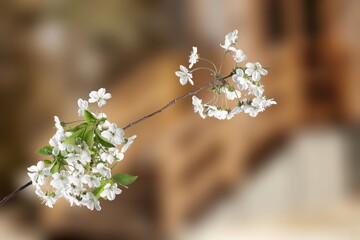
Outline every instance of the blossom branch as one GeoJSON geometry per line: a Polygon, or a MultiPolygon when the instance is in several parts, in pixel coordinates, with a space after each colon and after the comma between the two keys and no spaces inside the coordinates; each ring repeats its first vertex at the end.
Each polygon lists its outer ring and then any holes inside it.
{"type": "MultiPolygon", "coordinates": [[[[194,95],[203,90],[206,88],[211,86],[217,82],[221,82],[223,83],[227,78],[231,77],[234,73],[235,72],[231,72],[230,74],[224,77],[217,77],[213,80],[205,84],[199,88],[191,92],[189,92],[185,94],[174,99],[161,108],[139,119],[135,121],[130,123],[123,128],[123,130],[125,130],[135,125],[140,122],[141,122],[158,114],[162,112],[169,107],[173,105],[179,101],[188,97],[194,95]]],[[[0,205],[1,206],[18,193],[30,186],[32,183],[32,181],[30,181],[25,184],[10,194],[5,197],[1,200],[0,205]]]]}
{"type": "Polygon", "coordinates": [[[125,137],[124,130],[158,114],[183,99],[192,96],[192,103],[195,113],[198,112],[201,118],[212,117],[221,120],[230,120],[236,115],[243,112],[255,117],[269,106],[276,104],[275,100],[266,98],[264,94],[264,87],[261,82],[261,77],[268,74],[267,70],[258,62],[253,63],[249,62],[243,67],[237,66],[247,58],[241,49],[236,49],[237,30],[226,34],[224,44],[219,44],[225,50],[222,57],[220,68],[218,69],[213,62],[199,57],[197,47],[193,47],[189,60],[189,68],[179,65],[180,71],[175,72],[181,85],[194,84],[192,73],[198,70],[208,70],[214,78],[197,89],[174,99],[159,109],[128,124],[123,128],[118,128],[116,123],[111,123],[102,111],[102,107],[112,97],[110,93],[107,93],[105,88],[90,92],[88,100],[78,99],[78,116],[84,116],[83,120],[70,122],[62,122],[58,117],[54,116],[56,132],[49,140],[50,146],[44,146],[36,152],[48,156],[52,159],[41,160],[35,165],[28,167],[28,174],[31,180],[7,196],[0,202],[0,206],[32,184],[36,187],[35,192],[45,205],[52,208],[59,198],[65,198],[71,205],[84,206],[91,210],[101,210],[100,199],[112,201],[122,191],[118,186],[126,187],[134,182],[139,177],[121,173],[112,175],[112,170],[118,162],[124,159],[124,154],[137,136],[125,137]],[[216,96],[215,105],[203,104],[201,100],[194,95],[206,88],[216,96]],[[231,52],[235,64],[233,70],[226,76],[222,78],[221,73],[226,55],[231,52]],[[197,64],[201,60],[210,63],[215,69],[202,66],[192,69],[193,65],[197,64]],[[100,115],[90,111],[89,104],[97,104],[100,109],[100,115]],[[227,101],[237,99],[237,103],[229,106],[227,101]],[[232,77],[233,85],[225,79],[232,77]],[[83,122],[75,126],[68,125],[77,122],[83,122]],[[220,96],[221,105],[216,105],[220,96]],[[241,99],[243,93],[245,98],[241,99]],[[225,106],[222,105],[225,99],[225,106]],[[118,145],[123,145],[119,149],[118,145]]]}

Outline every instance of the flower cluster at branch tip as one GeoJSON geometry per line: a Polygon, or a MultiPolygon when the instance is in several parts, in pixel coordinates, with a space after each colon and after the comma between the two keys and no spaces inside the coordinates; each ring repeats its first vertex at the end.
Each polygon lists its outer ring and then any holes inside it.
{"type": "Polygon", "coordinates": [[[261,82],[262,76],[266,76],[268,72],[259,62],[247,62],[244,67],[238,65],[245,61],[247,57],[242,50],[237,48],[238,30],[226,34],[224,44],[219,44],[224,50],[224,60],[227,54],[232,53],[234,64],[232,71],[225,79],[221,72],[223,61],[220,66],[219,70],[212,61],[203,58],[199,58],[198,52],[196,47],[194,47],[189,58],[189,69],[181,65],[180,70],[174,73],[180,78],[180,82],[183,86],[188,82],[194,86],[193,76],[193,72],[200,70],[206,70],[210,72],[214,79],[209,90],[213,93],[213,98],[205,104],[202,99],[195,96],[192,97],[192,103],[194,108],[194,112],[199,114],[201,118],[212,117],[222,120],[226,119],[228,120],[232,118],[236,115],[242,112],[248,114],[252,117],[256,117],[258,113],[262,112],[268,107],[276,104],[275,100],[266,98],[264,94],[264,87],[261,82]],[[202,66],[189,71],[200,59],[210,64],[212,68],[202,66]],[[229,76],[233,80],[227,80],[229,76]]]}
{"type": "Polygon", "coordinates": [[[48,159],[42,160],[35,165],[28,168],[28,174],[35,188],[35,192],[38,196],[47,206],[52,208],[59,198],[65,198],[71,205],[84,206],[91,210],[101,210],[100,203],[100,198],[112,201],[121,191],[120,187],[126,187],[137,179],[137,176],[133,176],[126,174],[112,174],[112,170],[118,162],[124,159],[124,154],[137,136],[135,135],[126,139],[123,129],[117,127],[117,125],[108,121],[107,116],[103,113],[96,114],[89,109],[89,103],[97,103],[98,107],[104,106],[107,100],[111,98],[111,94],[106,92],[103,87],[97,91],[92,91],[89,95],[89,101],[78,99],[78,114],[85,117],[80,124],[74,126],[70,123],[61,122],[57,116],[54,117],[56,130],[55,134],[49,141],[50,146],[45,146],[36,151],[40,154],[48,156],[48,159]],[[122,145],[121,149],[118,145],[122,145]]]}

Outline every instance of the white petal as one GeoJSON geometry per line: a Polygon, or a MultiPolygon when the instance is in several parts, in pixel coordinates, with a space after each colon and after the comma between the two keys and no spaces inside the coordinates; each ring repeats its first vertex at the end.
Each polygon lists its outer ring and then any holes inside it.
{"type": "Polygon", "coordinates": [[[111,98],[113,96],[109,93],[107,93],[103,96],[103,100],[104,98],[106,100],[111,98]]]}
{"type": "Polygon", "coordinates": [[[111,132],[107,130],[108,131],[105,131],[101,132],[101,136],[102,136],[107,139],[110,140],[114,137],[113,136],[111,132]]]}
{"type": "Polygon", "coordinates": [[[103,99],[102,99],[98,101],[98,106],[101,107],[105,105],[106,103],[107,102],[103,99]]]}
{"type": "Polygon", "coordinates": [[[251,68],[254,69],[255,68],[255,64],[251,63],[247,63],[246,66],[247,68],[251,68]]]}
{"type": "Polygon", "coordinates": [[[245,73],[249,76],[251,76],[254,72],[255,70],[251,68],[247,68],[245,71],[245,73]]]}
{"type": "Polygon", "coordinates": [[[105,93],[106,91],[106,89],[104,88],[100,88],[98,91],[98,96],[102,97],[105,93]]]}
{"type": "Polygon", "coordinates": [[[254,81],[259,81],[261,78],[261,76],[259,72],[258,71],[255,71],[254,73],[253,71],[252,78],[254,81]]]}
{"type": "Polygon", "coordinates": [[[181,77],[180,80],[179,80],[182,85],[185,85],[186,84],[188,79],[185,77],[181,77]]]}
{"type": "Polygon", "coordinates": [[[180,65],[180,68],[182,72],[188,73],[188,69],[182,65],[180,65]]]}
{"type": "Polygon", "coordinates": [[[245,76],[244,75],[244,71],[242,69],[238,68],[237,70],[236,68],[236,75],[240,76],[241,77],[245,76]]]}
{"type": "Polygon", "coordinates": [[[117,125],[116,124],[112,124],[109,126],[109,130],[114,133],[117,131],[117,125]]]}
{"type": "Polygon", "coordinates": [[[258,68],[262,68],[262,66],[259,62],[255,62],[255,66],[258,68]]]}
{"type": "Polygon", "coordinates": [[[259,68],[258,70],[261,75],[267,75],[268,73],[268,71],[263,68],[259,68]]]}
{"type": "Polygon", "coordinates": [[[37,170],[37,167],[34,165],[31,166],[26,169],[31,172],[37,172],[38,168],[37,170]]]}
{"type": "Polygon", "coordinates": [[[43,170],[45,167],[45,163],[43,161],[39,161],[37,164],[38,171],[39,170],[43,170]]]}
{"type": "Polygon", "coordinates": [[[82,105],[82,101],[83,101],[80,97],[77,102],[79,109],[82,105]]]}
{"type": "Polygon", "coordinates": [[[90,98],[94,98],[95,99],[99,97],[97,92],[95,91],[91,91],[93,92],[90,92],[89,96],[90,98]]]}

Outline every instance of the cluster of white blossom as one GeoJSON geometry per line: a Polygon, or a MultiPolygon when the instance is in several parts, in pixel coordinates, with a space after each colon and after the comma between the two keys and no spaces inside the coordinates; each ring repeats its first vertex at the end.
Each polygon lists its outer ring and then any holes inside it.
{"type": "Polygon", "coordinates": [[[212,62],[206,59],[200,58],[195,46],[189,57],[189,69],[181,65],[180,70],[174,73],[180,78],[180,83],[184,85],[188,82],[194,86],[193,76],[192,73],[201,69],[209,70],[215,78],[210,90],[215,96],[209,103],[203,103],[203,101],[195,96],[191,97],[194,108],[194,112],[198,112],[202,118],[213,117],[221,120],[233,118],[237,114],[243,112],[248,114],[252,117],[256,117],[259,112],[263,112],[266,108],[277,103],[272,99],[267,99],[264,93],[264,87],[261,82],[261,77],[268,74],[267,70],[261,66],[258,62],[252,63],[248,61],[243,68],[238,64],[248,59],[243,51],[236,48],[236,43],[238,36],[238,31],[236,30],[226,35],[224,43],[219,45],[224,49],[224,57],[229,53],[233,53],[234,67],[231,73],[232,81],[227,81],[221,74],[221,66],[219,71],[212,62]],[[200,59],[212,64],[213,69],[201,67],[190,70],[200,59]],[[235,106],[230,107],[228,101],[236,101],[235,106]],[[221,104],[218,103],[221,98],[221,104]]]}
{"type": "MultiPolygon", "coordinates": [[[[49,141],[49,146],[42,147],[37,152],[50,157],[28,168],[28,174],[36,188],[35,192],[48,207],[52,207],[61,198],[65,198],[71,205],[84,206],[91,210],[101,210],[99,199],[112,200],[121,192],[120,186],[126,187],[138,178],[127,174],[112,174],[112,170],[118,162],[124,159],[124,154],[137,136],[126,138],[123,130],[107,120],[107,116],[103,113],[93,113],[88,104],[96,104],[101,109],[111,97],[111,93],[106,93],[106,89],[102,88],[97,91],[91,91],[88,100],[78,99],[78,115],[85,119],[68,123],[60,121],[58,117],[54,117],[55,121],[56,133],[49,141]],[[74,122],[82,122],[74,127],[74,122]]],[[[194,86],[193,73],[198,70],[208,70],[215,79],[208,84],[213,95],[213,99],[206,103],[192,94],[192,103],[194,107],[194,112],[198,112],[202,118],[213,117],[221,120],[233,118],[237,114],[243,112],[255,117],[269,106],[277,103],[272,99],[267,99],[264,93],[264,87],[261,82],[261,77],[268,74],[267,70],[258,63],[247,62],[244,67],[238,65],[248,59],[243,51],[237,48],[236,42],[238,37],[238,31],[236,30],[225,36],[224,44],[219,44],[224,50],[223,60],[219,69],[209,60],[199,57],[197,47],[193,47],[190,55],[188,68],[180,64],[180,71],[175,72],[183,86],[188,83],[194,86]],[[234,67],[229,75],[222,76],[221,71],[224,59],[228,53],[232,53],[234,67]],[[212,68],[203,66],[192,69],[200,60],[210,64],[212,68]],[[227,80],[231,77],[232,81],[227,80]]],[[[194,92],[202,90],[203,87],[194,92]]]]}
{"type": "Polygon", "coordinates": [[[78,112],[79,116],[84,116],[84,120],[77,126],[71,126],[71,123],[61,122],[57,116],[54,117],[55,121],[56,133],[49,141],[50,146],[45,146],[38,150],[37,152],[43,155],[48,155],[50,159],[43,160],[28,168],[28,174],[32,182],[36,189],[36,193],[39,197],[47,206],[52,208],[59,198],[65,198],[71,205],[84,206],[91,210],[101,210],[99,199],[114,200],[116,196],[122,192],[119,186],[126,186],[135,181],[137,177],[126,174],[118,174],[112,175],[112,168],[120,161],[124,159],[124,154],[137,136],[135,135],[126,139],[123,129],[117,127],[117,125],[108,121],[107,116],[103,113],[96,114],[90,111],[89,103],[97,103],[98,107],[104,106],[107,100],[111,98],[111,94],[106,92],[103,87],[97,91],[92,91],[89,95],[90,97],[88,101],[81,99],[78,100],[78,112]],[[123,145],[119,149],[118,145],[123,145]]]}

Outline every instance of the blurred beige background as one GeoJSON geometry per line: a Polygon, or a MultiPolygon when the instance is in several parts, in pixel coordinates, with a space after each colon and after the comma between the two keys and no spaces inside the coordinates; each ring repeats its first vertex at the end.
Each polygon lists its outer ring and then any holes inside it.
{"type": "MultiPolygon", "coordinates": [[[[4,196],[27,181],[26,168],[42,158],[33,151],[47,143],[53,132],[53,115],[68,121],[76,119],[77,97],[85,98],[91,90],[104,87],[114,95],[105,109],[110,119],[122,126],[162,106],[172,99],[194,88],[190,86],[182,87],[174,73],[180,64],[186,64],[192,46],[198,46],[200,55],[220,63],[222,50],[219,46],[227,33],[235,29],[239,30],[239,45],[251,61],[257,61],[270,68],[270,73],[264,80],[268,97],[274,97],[278,103],[254,119],[247,116],[239,116],[230,121],[203,120],[193,113],[189,98],[157,116],[130,129],[127,135],[137,134],[138,138],[116,170],[140,176],[138,181],[112,202],[102,202],[103,211],[91,212],[84,208],[70,207],[64,202],[59,202],[53,210],[42,205],[30,187],[0,208],[0,239],[202,239],[360,239],[360,13],[360,2],[355,0],[192,0],[135,0],[43,0],[11,1],[0,2],[0,127],[0,195],[4,196]]],[[[199,85],[209,80],[207,76],[199,72],[194,80],[199,85]]],[[[224,66],[228,71],[232,66],[229,60],[224,66]]]]}

